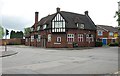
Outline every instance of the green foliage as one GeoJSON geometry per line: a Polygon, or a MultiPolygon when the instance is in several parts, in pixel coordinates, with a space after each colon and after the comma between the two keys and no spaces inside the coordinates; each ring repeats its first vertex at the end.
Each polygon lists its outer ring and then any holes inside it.
{"type": "Polygon", "coordinates": [[[118,18],[117,19],[119,27],[120,25],[120,12],[116,11],[116,14],[115,18],[117,15],[118,18]]]}
{"type": "Polygon", "coordinates": [[[22,31],[18,31],[16,32],[12,30],[10,34],[10,38],[23,38],[23,32],[22,31]]]}
{"type": "Polygon", "coordinates": [[[98,47],[102,47],[103,43],[99,41],[95,43],[97,44],[94,46],[98,47]]]}
{"type": "Polygon", "coordinates": [[[117,43],[110,43],[109,46],[116,46],[120,45],[116,42],[117,43]]]}
{"type": "Polygon", "coordinates": [[[0,38],[4,38],[3,37],[5,33],[4,34],[4,29],[1,25],[0,27],[0,38]]]}
{"type": "Polygon", "coordinates": [[[28,28],[24,28],[24,35],[28,35],[31,31],[31,28],[29,26],[28,28]]]}

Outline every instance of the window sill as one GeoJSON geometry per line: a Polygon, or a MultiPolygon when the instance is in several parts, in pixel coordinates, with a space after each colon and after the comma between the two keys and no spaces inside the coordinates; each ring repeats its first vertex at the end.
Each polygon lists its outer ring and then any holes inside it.
{"type": "Polygon", "coordinates": [[[62,44],[60,43],[53,43],[56,44],[62,44]]]}

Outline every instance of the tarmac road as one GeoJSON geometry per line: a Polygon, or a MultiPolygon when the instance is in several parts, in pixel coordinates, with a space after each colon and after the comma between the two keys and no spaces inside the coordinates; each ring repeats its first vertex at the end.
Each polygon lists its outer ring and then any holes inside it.
{"type": "Polygon", "coordinates": [[[8,50],[13,50],[18,52],[18,53],[12,56],[4,57],[2,59],[2,70],[3,74],[112,74],[118,71],[118,47],[103,47],[88,49],[77,50],[59,49],[60,50],[55,49],[51,49],[37,48],[33,47],[19,46],[8,46],[8,50]]]}

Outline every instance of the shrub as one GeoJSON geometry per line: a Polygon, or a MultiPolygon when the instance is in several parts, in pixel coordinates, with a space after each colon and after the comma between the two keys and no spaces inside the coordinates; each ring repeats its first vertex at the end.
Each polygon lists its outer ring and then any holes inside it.
{"type": "Polygon", "coordinates": [[[118,46],[120,44],[116,43],[110,43],[109,46],[118,46]]]}
{"type": "Polygon", "coordinates": [[[74,42],[73,43],[73,47],[78,47],[78,44],[74,42]]]}
{"type": "Polygon", "coordinates": [[[102,47],[103,43],[101,42],[96,42],[96,47],[102,47]]]}

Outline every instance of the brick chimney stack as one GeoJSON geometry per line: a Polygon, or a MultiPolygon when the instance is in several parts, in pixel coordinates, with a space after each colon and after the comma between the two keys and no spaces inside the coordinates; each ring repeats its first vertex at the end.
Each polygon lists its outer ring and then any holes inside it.
{"type": "Polygon", "coordinates": [[[39,12],[35,12],[35,22],[34,27],[35,25],[35,30],[37,30],[37,29],[38,17],[39,12]]]}

